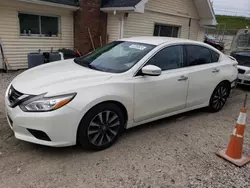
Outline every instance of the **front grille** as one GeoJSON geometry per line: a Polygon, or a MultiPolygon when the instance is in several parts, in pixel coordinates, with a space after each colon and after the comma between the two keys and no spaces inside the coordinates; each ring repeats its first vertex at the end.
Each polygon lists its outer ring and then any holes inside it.
{"type": "Polygon", "coordinates": [[[238,69],[238,73],[243,74],[246,72],[246,71],[242,69],[238,69]]]}
{"type": "Polygon", "coordinates": [[[13,88],[15,87],[11,86],[8,92],[8,97],[11,107],[13,107],[17,104],[19,100],[18,98],[22,96],[24,94],[20,92],[13,88]]]}

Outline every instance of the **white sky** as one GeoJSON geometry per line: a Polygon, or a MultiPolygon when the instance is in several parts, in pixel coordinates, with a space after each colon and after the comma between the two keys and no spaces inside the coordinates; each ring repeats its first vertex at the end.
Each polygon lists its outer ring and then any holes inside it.
{"type": "Polygon", "coordinates": [[[216,14],[230,15],[245,16],[250,17],[250,0],[210,0],[213,2],[213,6],[216,14]]]}

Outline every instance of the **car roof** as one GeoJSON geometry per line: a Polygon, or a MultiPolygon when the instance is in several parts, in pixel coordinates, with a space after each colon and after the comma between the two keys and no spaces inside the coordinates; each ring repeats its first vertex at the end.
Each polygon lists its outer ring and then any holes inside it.
{"type": "Polygon", "coordinates": [[[176,43],[182,43],[182,42],[186,43],[199,44],[203,44],[203,43],[191,40],[179,38],[165,37],[148,36],[143,36],[139,37],[135,37],[119,39],[118,41],[128,41],[133,42],[144,43],[154,45],[159,45],[165,43],[173,44],[176,43]]]}

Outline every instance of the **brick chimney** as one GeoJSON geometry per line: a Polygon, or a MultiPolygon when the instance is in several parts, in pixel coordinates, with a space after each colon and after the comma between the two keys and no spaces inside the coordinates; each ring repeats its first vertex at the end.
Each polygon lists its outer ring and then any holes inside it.
{"type": "Polygon", "coordinates": [[[85,54],[93,50],[91,42],[88,31],[88,27],[89,28],[94,42],[95,48],[100,47],[100,36],[102,36],[102,41],[104,45],[106,40],[107,26],[107,14],[101,11],[100,10],[101,4],[101,0],[79,0],[79,2],[80,10],[74,12],[74,46],[84,54],[85,54]]]}

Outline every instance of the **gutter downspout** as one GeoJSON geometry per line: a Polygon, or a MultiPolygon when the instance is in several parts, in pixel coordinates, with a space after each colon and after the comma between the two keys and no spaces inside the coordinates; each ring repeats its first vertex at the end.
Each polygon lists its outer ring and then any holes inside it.
{"type": "Polygon", "coordinates": [[[120,20],[120,37],[119,35],[120,39],[124,38],[124,20],[125,14],[124,12],[119,20],[120,20]]]}
{"type": "Polygon", "coordinates": [[[189,25],[188,35],[188,39],[190,39],[191,27],[192,18],[189,18],[189,23],[188,27],[189,25]]]}

